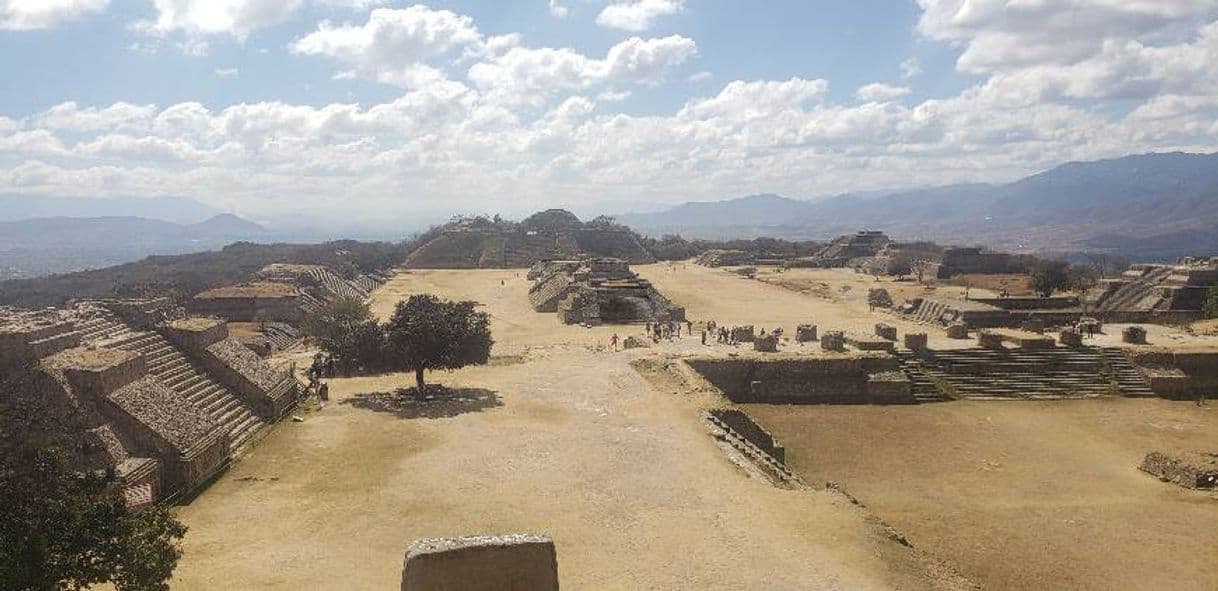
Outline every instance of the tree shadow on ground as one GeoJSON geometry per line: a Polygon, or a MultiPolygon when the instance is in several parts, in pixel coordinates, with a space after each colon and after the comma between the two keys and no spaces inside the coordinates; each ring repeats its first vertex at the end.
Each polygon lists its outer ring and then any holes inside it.
{"type": "Polygon", "coordinates": [[[416,388],[404,388],[389,392],[377,392],[357,394],[348,398],[340,403],[367,410],[392,414],[399,418],[406,419],[422,418],[426,419],[447,418],[503,406],[501,399],[495,391],[482,388],[449,388],[441,386],[428,386],[421,395],[416,388]]]}

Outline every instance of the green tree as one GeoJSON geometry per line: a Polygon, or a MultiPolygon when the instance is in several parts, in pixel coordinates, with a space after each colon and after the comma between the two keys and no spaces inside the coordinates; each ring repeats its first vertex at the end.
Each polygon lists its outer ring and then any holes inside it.
{"type": "Polygon", "coordinates": [[[304,332],[315,339],[320,347],[333,354],[340,355],[350,346],[350,335],[360,326],[374,321],[369,305],[360,299],[351,297],[342,297],[325,304],[315,312],[306,317],[302,325],[304,332]]]}
{"type": "Polygon", "coordinates": [[[1067,288],[1071,285],[1071,281],[1068,262],[1057,260],[1045,260],[1036,262],[1031,268],[1030,285],[1034,292],[1045,298],[1049,297],[1056,291],[1067,288]]]}
{"type": "Polygon", "coordinates": [[[385,328],[389,360],[398,368],[414,372],[419,394],[425,391],[424,371],[439,369],[455,369],[469,365],[487,364],[493,342],[489,327],[489,315],[476,310],[477,302],[467,301],[454,302],[440,299],[433,295],[420,294],[398,303],[392,317],[385,328]]]}
{"type": "Polygon", "coordinates": [[[1218,286],[1212,286],[1207,289],[1203,306],[1203,314],[1206,319],[1218,318],[1218,286]]]}
{"type": "Polygon", "coordinates": [[[8,457],[0,468],[0,496],[4,507],[0,514],[0,588],[31,591],[81,589],[107,582],[120,590],[164,590],[181,554],[178,543],[187,530],[166,508],[154,506],[139,512],[130,512],[114,484],[112,473],[75,473],[67,469],[63,455],[51,448],[21,454],[18,458],[8,457]]]}

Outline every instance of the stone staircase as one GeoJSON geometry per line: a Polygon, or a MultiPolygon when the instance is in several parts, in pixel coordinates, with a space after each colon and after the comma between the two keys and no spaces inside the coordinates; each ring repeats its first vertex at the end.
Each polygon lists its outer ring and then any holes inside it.
{"type": "Polygon", "coordinates": [[[806,482],[787,467],[785,463],[779,461],[754,444],[723,421],[709,413],[704,413],[704,418],[714,429],[714,435],[725,443],[739,452],[770,478],[777,487],[795,489],[810,489],[806,482]]]}
{"type": "Polygon", "coordinates": [[[1156,396],[1143,372],[1137,368],[1119,348],[1103,348],[1102,353],[1109,370],[1110,378],[1116,382],[1118,389],[1123,396],[1132,397],[1152,397],[1156,396]]]}
{"type": "Polygon", "coordinates": [[[552,312],[557,310],[560,301],[567,295],[568,289],[572,283],[570,276],[564,273],[556,273],[540,284],[533,286],[528,296],[532,307],[538,312],[552,312]]]}
{"type": "Polygon", "coordinates": [[[1168,279],[1172,272],[1170,266],[1151,269],[1131,280],[1114,291],[1103,296],[1096,303],[1097,309],[1105,311],[1144,309],[1153,309],[1161,303],[1156,299],[1152,300],[1155,295],[1154,291],[1168,279]]]}
{"type": "Polygon", "coordinates": [[[180,351],[161,335],[154,332],[134,332],[113,342],[112,346],[143,355],[150,375],[154,376],[166,386],[196,407],[204,411],[228,432],[230,437],[230,449],[235,453],[266,424],[241,399],[194,364],[180,351]]]}
{"type": "Polygon", "coordinates": [[[74,328],[80,335],[83,343],[92,344],[125,338],[136,333],[125,324],[118,320],[111,313],[99,310],[91,310],[83,313],[88,317],[74,322],[74,328]]]}
{"type": "Polygon", "coordinates": [[[902,351],[897,353],[902,369],[911,383],[911,392],[918,404],[941,402],[951,400],[936,384],[924,366],[921,360],[914,354],[908,351],[902,351]]]}
{"type": "Polygon", "coordinates": [[[944,350],[915,358],[911,352],[901,354],[903,368],[914,383],[915,397],[929,401],[934,397],[930,389],[939,383],[952,390],[948,393],[951,397],[985,399],[1074,398],[1112,395],[1146,396],[1151,394],[1146,381],[1117,348],[1112,350],[1092,348],[1074,349],[1055,348],[1040,350],[1013,349],[1000,351],[980,349],[944,350]]]}
{"type": "Polygon", "coordinates": [[[310,276],[329,293],[334,296],[326,299],[349,298],[364,301],[369,295],[367,291],[348,281],[323,267],[316,267],[310,270],[310,276]]]}
{"type": "Polygon", "coordinates": [[[940,317],[949,310],[948,305],[943,302],[934,300],[924,300],[911,317],[914,321],[936,324],[941,324],[940,317]]]}
{"type": "Polygon", "coordinates": [[[573,254],[578,252],[578,248],[569,248],[565,250],[558,245],[558,240],[553,233],[539,233],[534,235],[510,235],[506,237],[502,247],[503,266],[508,267],[528,267],[539,261],[561,257],[565,253],[573,254]]]}

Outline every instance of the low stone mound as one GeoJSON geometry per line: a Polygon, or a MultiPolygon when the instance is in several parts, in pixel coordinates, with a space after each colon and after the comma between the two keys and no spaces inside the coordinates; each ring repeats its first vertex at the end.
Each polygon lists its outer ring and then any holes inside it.
{"type": "Polygon", "coordinates": [[[1158,478],[1164,482],[1170,482],[1189,489],[1213,489],[1218,487],[1218,453],[1190,452],[1174,456],[1159,452],[1150,452],[1144,459],[1139,469],[1158,478]]]}
{"type": "Polygon", "coordinates": [[[400,590],[405,591],[555,591],[559,589],[556,552],[553,541],[547,536],[532,534],[509,534],[505,535],[423,539],[413,543],[405,555],[400,590]]]}

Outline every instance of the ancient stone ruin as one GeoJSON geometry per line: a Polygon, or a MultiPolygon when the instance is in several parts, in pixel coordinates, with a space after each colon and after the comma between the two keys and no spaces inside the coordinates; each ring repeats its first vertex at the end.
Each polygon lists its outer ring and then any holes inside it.
{"type": "Polygon", "coordinates": [[[1193,452],[1171,455],[1158,452],[1150,452],[1139,466],[1139,469],[1160,479],[1189,489],[1211,489],[1218,488],[1218,453],[1193,452]]]}
{"type": "Polygon", "coordinates": [[[251,323],[272,322],[296,324],[307,314],[316,310],[326,303],[342,298],[367,299],[372,291],[388,280],[383,275],[360,273],[347,279],[326,266],[276,263],[265,267],[258,272],[254,281],[237,285],[219,287],[203,291],[191,299],[187,306],[190,313],[202,316],[217,316],[233,322],[251,323]]]}
{"type": "Polygon", "coordinates": [[[1133,319],[1124,319],[1124,313],[1137,312],[1155,312],[1164,317],[1181,316],[1190,320],[1203,307],[1206,291],[1212,286],[1218,285],[1218,257],[1199,258],[1185,257],[1173,265],[1145,264],[1135,264],[1125,271],[1120,278],[1103,280],[1098,288],[1088,296],[1092,309],[1102,312],[1112,322],[1146,321],[1133,319]]]}
{"type": "Polygon", "coordinates": [[[548,536],[529,534],[508,534],[504,535],[425,539],[414,542],[407,551],[404,559],[400,589],[404,591],[558,591],[559,587],[556,549],[553,542],[548,536]]]}
{"type": "Polygon", "coordinates": [[[519,223],[482,217],[461,218],[431,232],[420,246],[406,258],[405,267],[413,268],[463,269],[468,268],[525,268],[540,260],[577,259],[584,257],[610,257],[622,259],[632,264],[653,263],[655,259],[640,242],[638,235],[626,227],[601,218],[584,223],[573,214],[560,208],[538,212],[519,223]]]}
{"type": "Polygon", "coordinates": [[[901,370],[897,357],[879,353],[854,353],[841,357],[721,358],[687,358],[686,363],[704,379],[712,384],[734,403],[852,404],[910,404],[915,402],[909,381],[901,370]]]}
{"type": "Polygon", "coordinates": [[[631,271],[626,261],[612,258],[592,258],[579,260],[556,260],[537,263],[528,274],[533,283],[529,293],[530,304],[538,312],[557,312],[562,323],[596,325],[607,323],[617,324],[684,320],[684,309],[673,304],[655,289],[650,282],[631,271]]]}
{"type": "Polygon", "coordinates": [[[704,252],[697,257],[695,261],[698,264],[709,267],[738,266],[751,265],[757,262],[754,255],[745,251],[738,250],[712,249],[704,252]]]}
{"type": "Polygon", "coordinates": [[[802,257],[789,260],[785,264],[790,267],[817,267],[822,268],[845,267],[852,267],[866,259],[874,257],[886,246],[892,242],[890,238],[881,231],[862,230],[855,234],[838,237],[811,257],[802,257]]]}
{"type": "Polygon", "coordinates": [[[278,420],[298,400],[297,381],[288,369],[275,369],[228,334],[226,324],[215,319],[188,318],[165,299],[80,302],[70,309],[19,310],[10,308],[0,309],[0,368],[11,383],[1,403],[12,413],[26,407],[39,409],[31,419],[29,440],[53,442],[75,454],[68,460],[76,470],[114,469],[125,494],[141,503],[183,494],[205,483],[266,426],[278,420]]]}

